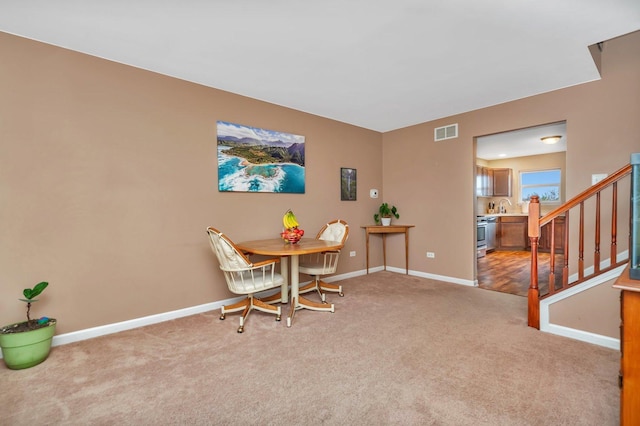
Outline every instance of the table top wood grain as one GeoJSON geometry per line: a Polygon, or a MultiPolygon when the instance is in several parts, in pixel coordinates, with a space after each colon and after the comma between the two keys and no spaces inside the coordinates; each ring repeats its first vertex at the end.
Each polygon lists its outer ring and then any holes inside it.
{"type": "Polygon", "coordinates": [[[236,246],[242,250],[256,254],[271,256],[296,256],[325,251],[340,250],[343,246],[341,242],[336,241],[320,240],[312,238],[302,238],[298,243],[294,244],[287,243],[281,238],[268,239],[245,241],[236,244],[236,246]]]}

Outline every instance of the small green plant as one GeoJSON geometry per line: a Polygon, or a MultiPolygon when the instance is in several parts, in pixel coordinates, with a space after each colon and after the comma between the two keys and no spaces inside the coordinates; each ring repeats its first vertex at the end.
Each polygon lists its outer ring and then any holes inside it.
{"type": "Polygon", "coordinates": [[[378,213],[374,214],[374,220],[376,224],[380,223],[380,218],[389,218],[393,216],[397,219],[400,217],[395,206],[389,207],[388,203],[382,203],[379,209],[378,213]]]}
{"type": "Polygon", "coordinates": [[[49,283],[47,282],[41,282],[37,284],[31,289],[27,288],[23,290],[24,299],[18,299],[27,303],[27,313],[26,311],[27,318],[27,322],[31,328],[35,328],[35,320],[32,322],[30,315],[31,304],[38,300],[34,299],[34,298],[41,294],[45,290],[49,283]]]}

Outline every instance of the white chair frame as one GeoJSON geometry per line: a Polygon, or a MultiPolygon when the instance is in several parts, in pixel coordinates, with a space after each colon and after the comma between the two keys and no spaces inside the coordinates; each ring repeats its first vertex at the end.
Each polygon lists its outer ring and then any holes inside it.
{"type": "Polygon", "coordinates": [[[284,279],[281,274],[275,272],[275,265],[280,262],[280,258],[273,258],[254,263],[225,235],[213,227],[207,227],[211,247],[219,262],[229,289],[232,293],[246,295],[247,297],[241,301],[233,304],[221,307],[220,320],[224,320],[227,313],[243,311],[240,318],[240,325],[237,332],[242,334],[247,316],[254,309],[276,315],[276,321],[281,321],[281,307],[269,304],[280,300],[275,298],[270,298],[268,303],[255,297],[255,293],[282,286],[284,279]]]}
{"type": "MultiPolygon", "coordinates": [[[[299,272],[309,275],[313,277],[313,281],[299,289],[299,294],[310,292],[315,290],[320,297],[323,303],[326,303],[326,297],[324,292],[336,292],[341,297],[345,296],[341,285],[327,283],[319,278],[322,276],[336,273],[340,252],[340,250],[337,251],[330,251],[303,256],[300,262],[299,268],[299,272]]],[[[316,236],[316,239],[329,240],[340,234],[340,240],[343,246],[348,239],[349,229],[348,225],[344,220],[336,219],[323,226],[316,236]]]]}

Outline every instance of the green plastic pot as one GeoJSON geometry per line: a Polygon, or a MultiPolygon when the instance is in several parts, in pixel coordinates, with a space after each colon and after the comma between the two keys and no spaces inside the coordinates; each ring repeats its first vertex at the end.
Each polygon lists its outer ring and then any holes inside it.
{"type": "Polygon", "coordinates": [[[9,369],[23,369],[32,367],[42,362],[48,357],[50,350],[57,323],[55,319],[50,319],[48,326],[34,330],[16,333],[4,334],[0,334],[0,347],[2,351],[4,361],[9,369]]]}

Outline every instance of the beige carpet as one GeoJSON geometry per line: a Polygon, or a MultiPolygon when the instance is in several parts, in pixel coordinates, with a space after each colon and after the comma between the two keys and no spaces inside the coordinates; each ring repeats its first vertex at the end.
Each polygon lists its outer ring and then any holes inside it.
{"type": "Polygon", "coordinates": [[[46,362],[28,370],[12,371],[0,366],[0,400],[2,404],[1,425],[244,425],[248,424],[277,425],[325,424],[330,425],[617,425],[619,421],[619,394],[617,383],[619,352],[540,332],[526,326],[526,298],[387,272],[381,272],[343,281],[346,296],[327,295],[336,305],[336,313],[297,311],[292,329],[267,314],[252,312],[243,334],[236,333],[237,315],[231,315],[221,322],[216,311],[55,348],[46,362]]]}

